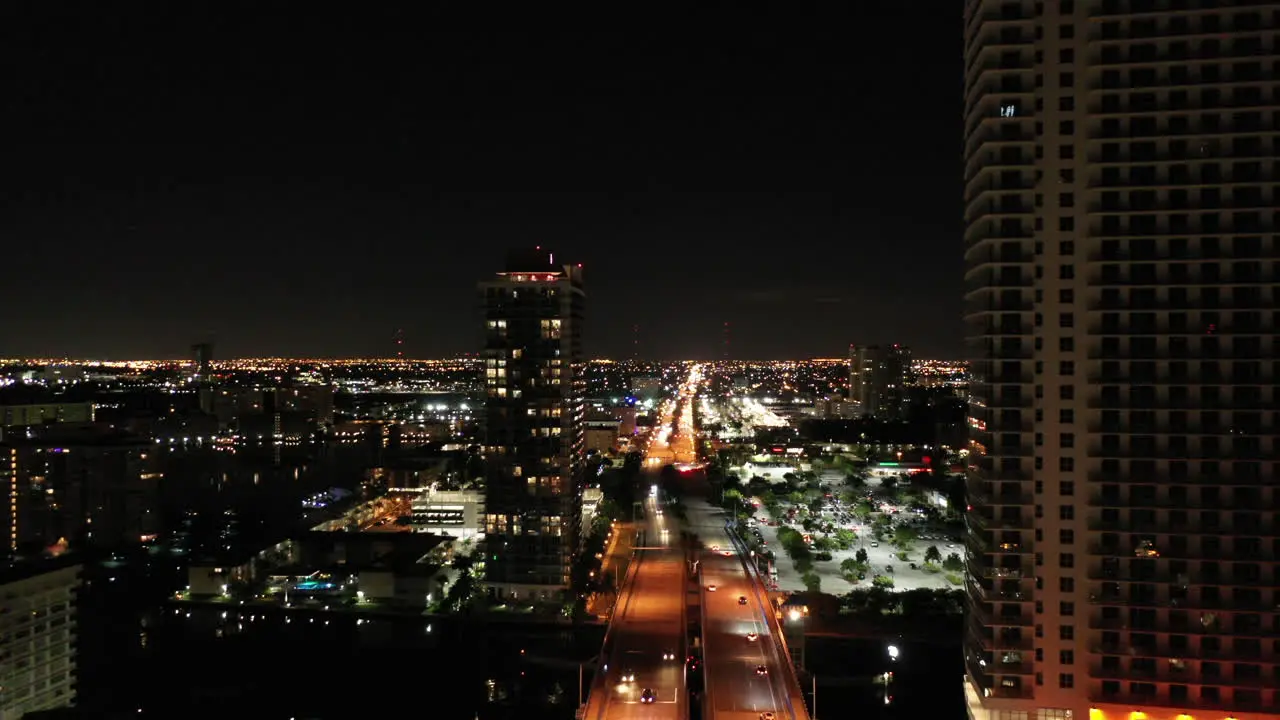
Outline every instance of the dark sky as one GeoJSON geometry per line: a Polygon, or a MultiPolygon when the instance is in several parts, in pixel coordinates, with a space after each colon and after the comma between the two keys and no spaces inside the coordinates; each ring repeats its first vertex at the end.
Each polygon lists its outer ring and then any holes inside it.
{"type": "Polygon", "coordinates": [[[59,14],[54,3],[9,3],[0,13],[0,56],[7,71],[0,112],[8,128],[1,137],[0,255],[6,301],[0,315],[0,357],[49,354],[79,357],[179,357],[191,343],[212,336],[219,356],[390,356],[394,332],[403,328],[409,357],[437,357],[475,351],[480,342],[475,283],[499,268],[508,247],[541,244],[588,270],[588,354],[627,358],[638,325],[642,356],[715,358],[723,354],[722,325],[730,322],[733,358],[837,356],[851,343],[907,342],[921,355],[960,356],[960,115],[962,72],[961,11],[922,12],[918,3],[855,3],[862,14],[801,23],[799,32],[771,28],[768,16],[723,32],[630,29],[628,23],[542,23],[495,30],[490,23],[391,15],[362,17],[359,3],[337,18],[262,9],[313,6],[279,2],[202,12],[185,3],[85,4],[59,14]]]}

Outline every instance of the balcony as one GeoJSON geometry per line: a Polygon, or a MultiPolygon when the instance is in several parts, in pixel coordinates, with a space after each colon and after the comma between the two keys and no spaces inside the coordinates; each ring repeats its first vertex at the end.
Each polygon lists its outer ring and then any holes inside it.
{"type": "Polygon", "coordinates": [[[1223,676],[1209,678],[1188,669],[1179,671],[1170,669],[1167,662],[1151,670],[1136,669],[1132,667],[1104,667],[1102,663],[1091,663],[1089,667],[1090,676],[1096,679],[1111,679],[1129,681],[1163,683],[1207,683],[1224,686],[1248,688],[1268,688],[1273,685],[1269,677],[1247,678],[1235,678],[1223,676]]]}
{"type": "Polygon", "coordinates": [[[1030,577],[1030,571],[1019,568],[988,568],[982,568],[982,576],[991,579],[1021,579],[1025,576],[1030,577]]]}

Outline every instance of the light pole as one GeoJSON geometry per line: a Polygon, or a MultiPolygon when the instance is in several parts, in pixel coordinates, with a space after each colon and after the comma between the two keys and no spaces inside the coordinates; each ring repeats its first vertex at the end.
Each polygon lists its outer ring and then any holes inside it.
{"type": "Polygon", "coordinates": [[[812,684],[812,720],[817,720],[817,693],[816,674],[811,674],[812,684]]]}

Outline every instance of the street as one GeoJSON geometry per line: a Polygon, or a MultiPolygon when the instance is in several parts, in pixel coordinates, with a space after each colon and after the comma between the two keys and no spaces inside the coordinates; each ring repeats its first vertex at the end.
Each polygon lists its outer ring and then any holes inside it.
{"type": "MultiPolygon", "coordinates": [[[[679,546],[680,522],[665,518],[656,484],[645,501],[645,547],[637,549],[630,578],[624,579],[605,643],[606,665],[597,673],[583,717],[589,720],[624,718],[682,718],[688,714],[685,674],[685,557],[679,546]]],[[[700,498],[685,502],[688,529],[699,537],[702,547],[695,552],[700,568],[703,652],[706,700],[718,720],[759,719],[769,711],[781,718],[808,720],[808,714],[779,638],[773,634],[777,625],[767,592],[750,578],[726,531],[724,513],[700,498]]],[[[692,420],[693,405],[702,371],[696,364],[674,402],[663,403],[659,423],[645,451],[648,466],[670,461],[696,463],[696,442],[692,420]]],[[[706,482],[700,470],[685,465],[686,480],[706,482]]]]}
{"type": "Polygon", "coordinates": [[[787,695],[790,669],[775,642],[765,614],[773,612],[766,594],[751,581],[724,527],[725,516],[721,510],[701,502],[690,503],[689,516],[692,531],[698,534],[706,547],[702,554],[703,601],[705,605],[703,640],[707,689],[715,717],[724,720],[739,718],[759,719],[762,712],[771,711],[781,718],[790,717],[807,718],[803,699],[787,695]],[[756,668],[762,665],[768,670],[765,675],[757,674],[756,668]],[[747,633],[755,633],[758,639],[749,641],[747,633]],[[739,597],[747,598],[747,605],[739,605],[739,597]]]}
{"type": "Polygon", "coordinates": [[[658,498],[650,497],[646,502],[646,523],[647,549],[638,549],[631,578],[624,583],[605,642],[605,664],[596,675],[584,717],[589,719],[666,718],[676,719],[685,716],[686,699],[684,669],[684,592],[685,563],[682,551],[670,540],[673,534],[678,542],[679,531],[669,527],[665,517],[659,513],[658,498]],[[653,703],[641,702],[645,689],[652,691],[653,703]]]}

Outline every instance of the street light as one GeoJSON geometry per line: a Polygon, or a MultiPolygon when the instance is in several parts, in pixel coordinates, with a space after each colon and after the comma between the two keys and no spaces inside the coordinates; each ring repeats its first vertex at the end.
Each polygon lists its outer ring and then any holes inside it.
{"type": "MultiPolygon", "coordinates": [[[[890,705],[892,701],[892,697],[890,693],[890,687],[893,680],[893,671],[885,671],[883,674],[884,700],[885,706],[890,705]]],[[[898,646],[890,644],[886,648],[888,657],[891,663],[895,663],[899,657],[900,653],[898,646]]]]}

